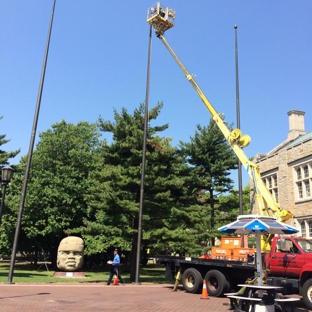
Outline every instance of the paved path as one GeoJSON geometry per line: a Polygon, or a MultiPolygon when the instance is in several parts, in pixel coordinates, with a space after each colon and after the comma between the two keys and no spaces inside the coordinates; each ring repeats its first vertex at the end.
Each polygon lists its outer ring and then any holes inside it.
{"type": "MultiPolygon", "coordinates": [[[[0,311],[7,312],[46,312],[65,311],[69,312],[74,311],[113,311],[124,312],[128,311],[151,312],[201,311],[210,312],[218,312],[229,311],[228,299],[209,297],[209,299],[200,299],[201,295],[189,294],[181,290],[176,292],[172,292],[172,285],[140,285],[128,284],[125,286],[121,286],[101,284],[61,284],[15,284],[11,285],[5,284],[0,285],[0,311]]],[[[297,304],[296,312],[309,312],[304,307],[302,303],[297,304]]]]}

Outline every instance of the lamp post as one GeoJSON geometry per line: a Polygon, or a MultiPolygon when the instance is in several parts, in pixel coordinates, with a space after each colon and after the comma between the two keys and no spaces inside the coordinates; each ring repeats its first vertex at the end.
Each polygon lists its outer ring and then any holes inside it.
{"type": "Polygon", "coordinates": [[[1,168],[1,181],[3,185],[2,197],[0,209],[0,226],[1,224],[2,216],[4,205],[5,195],[7,186],[10,182],[14,172],[14,169],[9,166],[10,165],[5,165],[5,166],[1,168]]]}

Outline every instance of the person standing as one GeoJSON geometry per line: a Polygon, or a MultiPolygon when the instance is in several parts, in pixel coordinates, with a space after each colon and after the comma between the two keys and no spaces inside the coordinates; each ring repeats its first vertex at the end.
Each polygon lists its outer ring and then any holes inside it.
{"type": "Polygon", "coordinates": [[[119,272],[120,261],[120,257],[118,253],[118,249],[116,247],[114,250],[114,256],[113,261],[109,261],[106,263],[111,264],[110,274],[109,278],[107,282],[107,285],[110,285],[112,279],[115,274],[122,285],[125,285],[125,283],[121,276],[119,272]]]}

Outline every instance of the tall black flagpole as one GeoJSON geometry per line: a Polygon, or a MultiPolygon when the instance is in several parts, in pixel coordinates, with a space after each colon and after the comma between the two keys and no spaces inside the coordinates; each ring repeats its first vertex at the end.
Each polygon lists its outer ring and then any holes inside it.
{"type": "Polygon", "coordinates": [[[13,284],[12,280],[16,256],[19,235],[21,224],[22,216],[25,200],[28,180],[33,150],[35,139],[38,120],[40,108],[42,93],[44,82],[46,67],[48,56],[50,40],[52,29],[54,13],[55,8],[56,0],[54,0],[52,10],[46,46],[41,76],[38,94],[37,99],[36,108],[33,122],[33,126],[32,130],[26,167],[20,204],[14,240],[12,252],[9,272],[8,279],[8,284],[13,284]]]}
{"type": "Polygon", "coordinates": [[[142,166],[141,177],[140,200],[138,227],[137,251],[136,265],[135,284],[139,284],[139,273],[141,253],[142,228],[142,217],[143,213],[144,195],[144,186],[145,174],[146,152],[146,147],[148,127],[148,102],[149,98],[150,80],[150,69],[151,57],[152,35],[152,25],[150,26],[149,39],[148,55],[147,78],[146,87],[145,110],[144,126],[143,145],[142,166]]]}
{"type": "MultiPolygon", "coordinates": [[[[238,26],[234,24],[235,34],[235,56],[236,86],[236,108],[237,124],[237,128],[240,129],[240,110],[239,91],[239,83],[238,62],[238,53],[237,34],[237,30],[238,26]]],[[[240,161],[238,161],[238,175],[239,195],[239,214],[243,216],[243,210],[242,189],[242,165],[240,161]]],[[[242,241],[242,247],[244,247],[244,241],[242,241]]]]}

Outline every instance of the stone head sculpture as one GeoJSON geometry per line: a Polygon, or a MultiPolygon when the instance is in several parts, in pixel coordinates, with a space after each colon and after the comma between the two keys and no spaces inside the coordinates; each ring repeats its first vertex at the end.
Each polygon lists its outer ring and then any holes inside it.
{"type": "Polygon", "coordinates": [[[65,271],[70,272],[76,271],[82,268],[83,263],[84,249],[84,241],[79,237],[74,236],[70,236],[63,239],[60,243],[58,248],[57,257],[57,265],[58,269],[65,271]]]}

